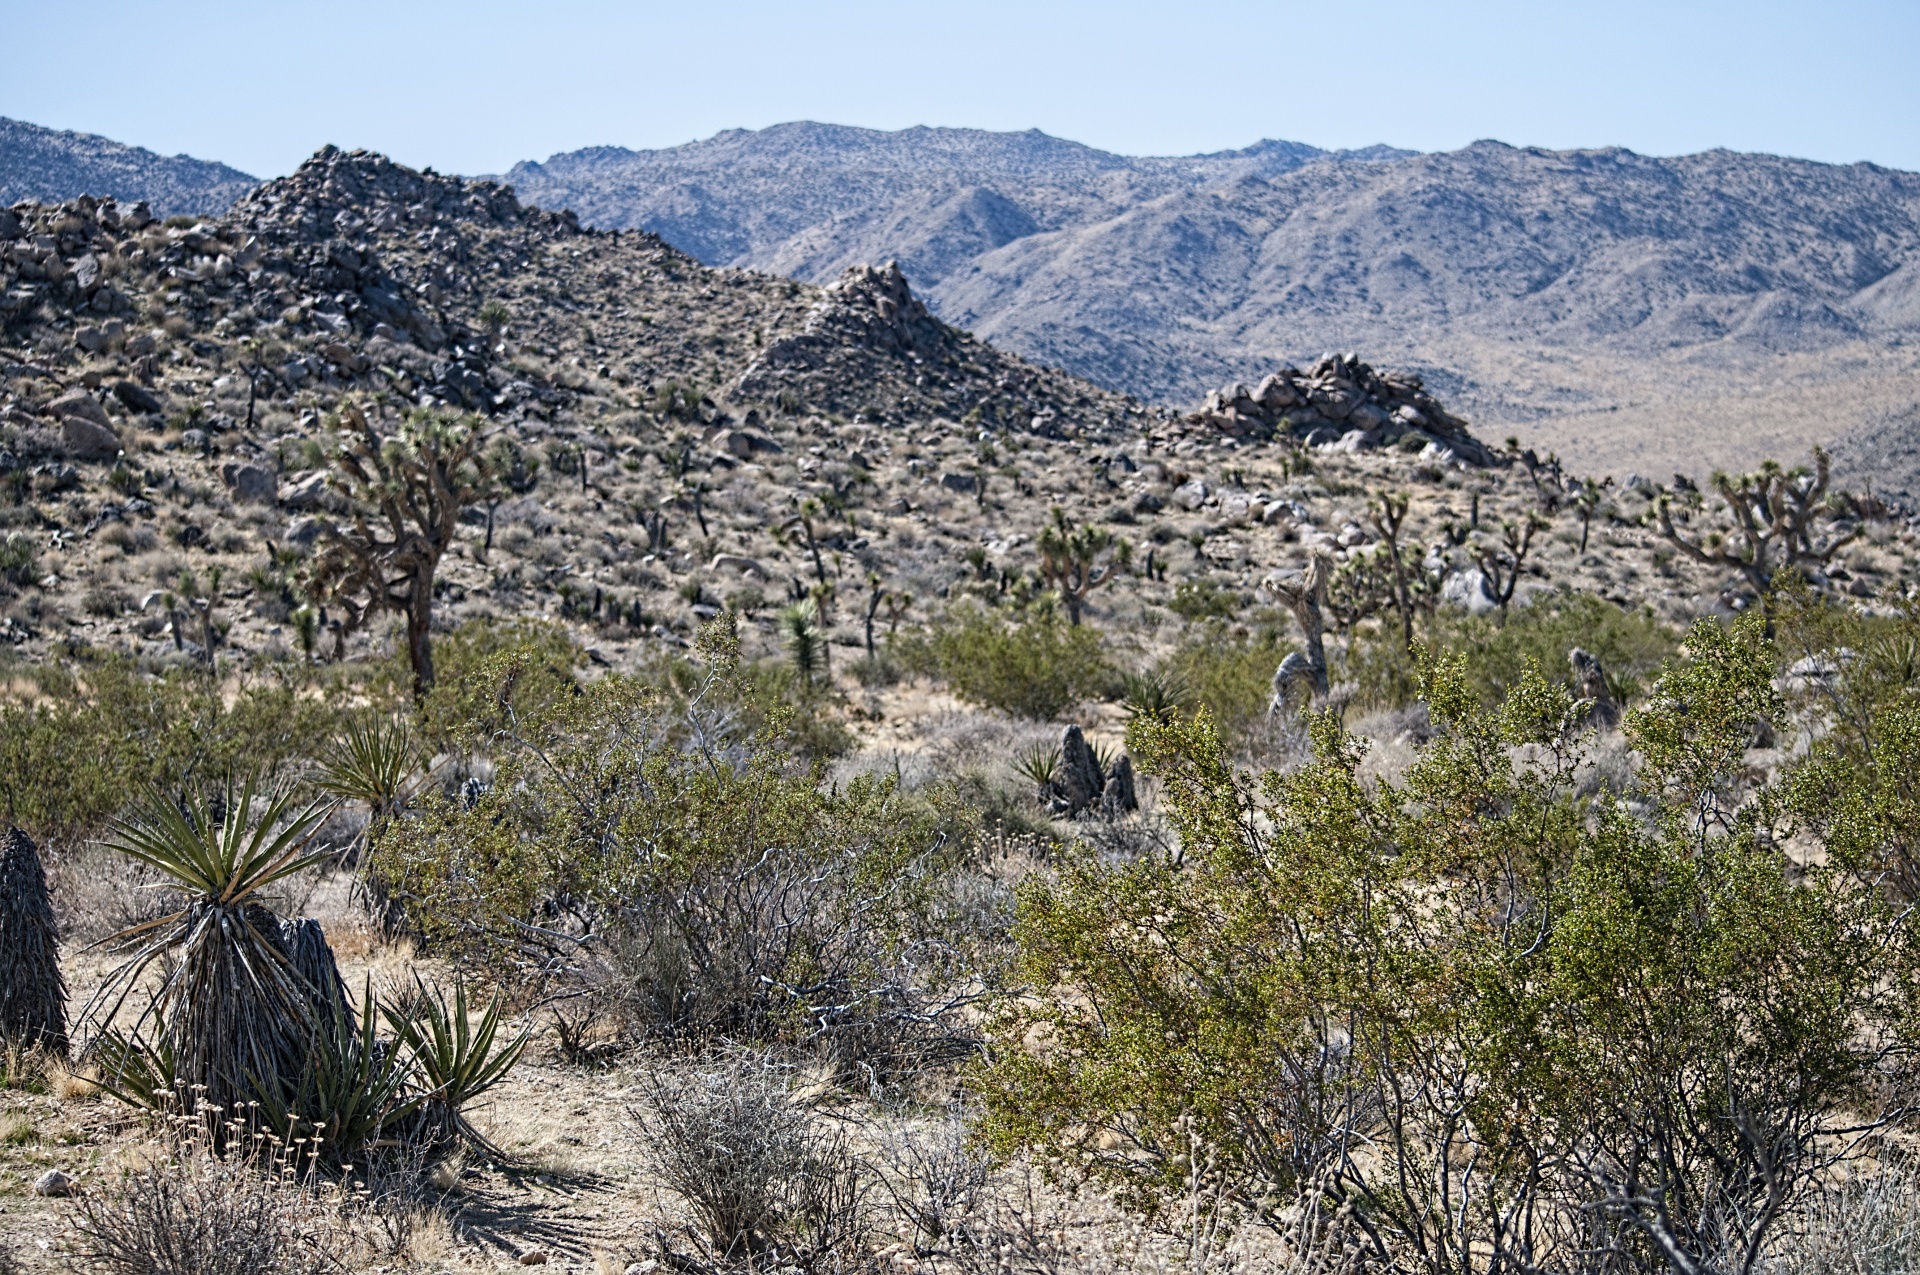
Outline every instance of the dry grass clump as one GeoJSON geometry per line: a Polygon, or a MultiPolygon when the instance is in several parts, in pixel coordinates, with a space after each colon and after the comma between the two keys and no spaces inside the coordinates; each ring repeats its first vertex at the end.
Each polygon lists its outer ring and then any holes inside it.
{"type": "Polygon", "coordinates": [[[216,1155],[203,1125],[193,1121],[165,1157],[78,1197],[76,1253],[87,1269],[110,1275],[330,1275],[360,1268],[352,1264],[358,1244],[341,1206],[341,1192],[324,1186],[259,1153],[216,1155]]]}
{"type": "Polygon", "coordinates": [[[864,1252],[872,1218],[869,1174],[852,1151],[845,1134],[816,1115],[795,1095],[791,1071],[766,1056],[740,1055],[657,1069],[644,1079],[645,1103],[634,1114],[658,1158],[662,1178],[689,1204],[694,1223],[658,1236],[663,1259],[675,1265],[691,1261],[709,1269],[836,1271],[856,1266],[864,1252]]]}
{"type": "Polygon", "coordinates": [[[1912,1160],[1902,1158],[1882,1163],[1852,1181],[1817,1191],[1808,1200],[1798,1223],[1782,1238],[1773,1268],[1785,1275],[1913,1275],[1920,1270],[1920,1171],[1912,1160]]]}

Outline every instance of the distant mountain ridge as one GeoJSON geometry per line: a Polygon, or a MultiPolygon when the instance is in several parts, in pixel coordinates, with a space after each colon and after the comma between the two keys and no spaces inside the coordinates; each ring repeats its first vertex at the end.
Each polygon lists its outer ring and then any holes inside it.
{"type": "Polygon", "coordinates": [[[215,215],[223,212],[259,180],[232,167],[183,155],[168,157],[91,134],[56,130],[0,116],[0,207],[25,200],[59,202],[84,193],[127,201],[146,200],[157,215],[215,215]]]}
{"type": "Polygon", "coordinates": [[[824,282],[852,265],[897,258],[917,287],[932,284],[974,256],[1031,235],[1095,224],[1151,199],[1226,179],[1274,176],[1322,159],[1382,160],[1413,154],[1386,147],[1334,153],[1297,142],[1265,141],[1241,150],[1172,158],[1122,156],[1042,133],[918,127],[893,132],[804,122],[753,130],[729,130],[704,140],[655,151],[597,147],[517,165],[502,177],[533,203],[571,207],[584,221],[601,227],[648,228],[706,261],[767,270],[824,282]]]}
{"type": "Polygon", "coordinates": [[[1162,403],[1191,404],[1209,389],[1338,349],[1421,370],[1488,430],[1510,430],[1590,464],[1611,467],[1734,464],[1843,437],[1873,421],[1904,420],[1920,389],[1920,175],[1865,164],[1839,165],[1726,151],[1657,158],[1618,148],[1563,152],[1486,142],[1435,155],[1381,148],[1331,153],[1290,141],[1183,159],[1122,157],[1042,134],[923,128],[887,132],[805,123],[730,132],[664,151],[599,148],[516,166],[505,178],[542,207],[571,207],[590,225],[650,228],[706,261],[828,281],[853,262],[895,259],[939,316],[1016,352],[1162,403]]]}

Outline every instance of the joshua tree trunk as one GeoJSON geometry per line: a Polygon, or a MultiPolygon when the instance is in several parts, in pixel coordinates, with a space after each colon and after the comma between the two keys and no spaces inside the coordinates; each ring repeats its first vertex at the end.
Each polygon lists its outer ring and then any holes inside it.
{"type": "Polygon", "coordinates": [[[431,565],[413,579],[412,595],[406,617],[408,646],[413,678],[413,691],[416,699],[424,698],[434,681],[430,636],[433,577],[431,565]]]}

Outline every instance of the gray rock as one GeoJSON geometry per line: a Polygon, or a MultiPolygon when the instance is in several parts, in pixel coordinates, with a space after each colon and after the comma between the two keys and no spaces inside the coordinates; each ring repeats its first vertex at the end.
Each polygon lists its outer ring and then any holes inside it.
{"type": "Polygon", "coordinates": [[[111,422],[105,410],[86,388],[75,387],[60,395],[47,404],[45,411],[57,418],[76,418],[94,423],[105,429],[111,429],[111,422]]]}
{"type": "Polygon", "coordinates": [[[1112,773],[1106,778],[1101,799],[1101,809],[1111,818],[1136,811],[1138,807],[1134,774],[1130,757],[1124,754],[1115,763],[1112,773]]]}
{"type": "Polygon", "coordinates": [[[111,428],[79,416],[68,416],[63,420],[62,439],[65,454],[73,459],[92,461],[113,460],[123,451],[121,441],[111,428]]]}
{"type": "Polygon", "coordinates": [[[112,392],[127,409],[147,414],[159,415],[164,413],[164,404],[158,396],[132,380],[122,379],[113,383],[112,392]]]}
{"type": "Polygon", "coordinates": [[[1058,785],[1069,814],[1078,814],[1101,797],[1105,787],[1105,778],[1097,758],[1078,725],[1068,725],[1063,730],[1058,785]]]}
{"type": "Polygon", "coordinates": [[[203,429],[194,428],[183,431],[181,445],[188,450],[204,453],[210,448],[210,435],[203,429]]]}
{"type": "Polygon", "coordinates": [[[331,526],[327,520],[310,516],[293,519],[287,526],[284,537],[287,543],[303,548],[310,547],[323,537],[331,526]]]}
{"type": "Polygon", "coordinates": [[[343,504],[342,497],[329,485],[325,471],[314,471],[287,483],[280,489],[279,500],[286,508],[306,512],[339,510],[343,504]]]}
{"type": "Polygon", "coordinates": [[[973,473],[949,473],[942,476],[940,481],[942,486],[948,490],[960,493],[974,493],[978,488],[979,484],[978,479],[973,473]]]}
{"type": "Polygon", "coordinates": [[[1483,615],[1494,609],[1497,605],[1489,593],[1486,578],[1476,567],[1449,573],[1442,583],[1441,598],[1442,602],[1468,611],[1472,615],[1483,615]]]}
{"type": "Polygon", "coordinates": [[[97,353],[108,345],[108,338],[101,328],[93,325],[85,325],[74,331],[74,344],[87,353],[97,353]]]}
{"type": "Polygon", "coordinates": [[[101,263],[91,252],[83,255],[72,264],[71,271],[75,283],[82,293],[91,294],[99,285],[102,275],[101,263]]]}
{"type": "Polygon", "coordinates": [[[1173,501],[1191,512],[1202,507],[1209,493],[1206,484],[1198,479],[1194,479],[1174,489],[1172,496],[1173,501]]]}
{"type": "Polygon", "coordinates": [[[278,479],[272,470],[256,464],[230,464],[223,467],[221,475],[229,487],[234,499],[239,502],[272,504],[277,500],[278,479]]]}
{"type": "Polygon", "coordinates": [[[8,209],[0,208],[0,240],[11,240],[19,237],[22,232],[22,226],[17,216],[8,209]]]}
{"type": "Polygon", "coordinates": [[[716,450],[745,460],[760,452],[771,454],[781,454],[784,450],[777,442],[763,435],[748,430],[731,428],[719,431],[711,440],[711,444],[716,450]]]}
{"type": "Polygon", "coordinates": [[[766,578],[768,574],[760,562],[744,555],[729,553],[718,553],[713,556],[708,565],[708,570],[718,570],[729,569],[766,578]]]}

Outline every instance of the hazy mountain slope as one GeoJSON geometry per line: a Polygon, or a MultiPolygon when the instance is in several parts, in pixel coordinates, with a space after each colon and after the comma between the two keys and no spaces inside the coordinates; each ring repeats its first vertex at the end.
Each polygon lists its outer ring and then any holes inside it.
{"type": "Polygon", "coordinates": [[[921,129],[890,133],[799,124],[724,135],[668,151],[577,151],[509,174],[525,197],[605,225],[645,225],[708,261],[742,263],[821,281],[854,262],[897,258],[936,313],[1009,349],[1160,402],[1190,404],[1209,388],[1338,349],[1416,369],[1494,435],[1510,431],[1595,468],[1658,472],[1700,464],[1737,465],[1896,418],[1920,396],[1920,174],[1725,152],[1661,159],[1617,149],[1562,153],[1483,142],[1451,154],[1348,153],[1388,162],[1354,164],[1290,142],[1189,159],[1129,159],[1040,135],[921,129]]]}
{"type": "MultiPolygon", "coordinates": [[[[506,176],[522,197],[545,207],[570,207],[591,225],[650,229],[709,263],[762,268],[823,282],[853,264],[897,258],[916,287],[926,288],[978,254],[1039,231],[1091,225],[1164,194],[1210,181],[1284,173],[1330,153],[1299,143],[1268,141],[1244,150],[1178,158],[1138,158],[1112,154],[1033,130],[1022,133],[923,127],[892,132],[801,122],[756,130],[731,130],[702,141],[650,152],[598,147],[517,165],[506,176]]],[[[1406,154],[1383,147],[1349,154],[1364,160],[1406,154]]]]}
{"type": "Polygon", "coordinates": [[[1075,365],[1056,332],[1086,324],[1172,340],[1138,354],[1123,385],[1161,396],[1193,397],[1223,364],[1338,345],[1403,350],[1442,333],[1649,352],[1727,340],[1760,349],[1804,350],[1913,327],[1910,291],[1886,288],[1890,275],[1920,258],[1920,176],[1860,165],[1845,167],[1722,152],[1662,160],[1620,151],[1554,153],[1480,143],[1463,151],[1367,166],[1316,164],[1267,180],[1246,180],[1163,196],[1097,226],[1023,239],[987,255],[934,291],[942,312],[991,336],[1075,365]]]}
{"type": "Polygon", "coordinates": [[[57,202],[85,194],[131,202],[145,199],[159,216],[215,214],[223,211],[258,182],[254,177],[222,164],[182,156],[166,157],[94,135],[52,129],[0,117],[0,206],[26,200],[57,202]]]}

